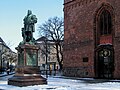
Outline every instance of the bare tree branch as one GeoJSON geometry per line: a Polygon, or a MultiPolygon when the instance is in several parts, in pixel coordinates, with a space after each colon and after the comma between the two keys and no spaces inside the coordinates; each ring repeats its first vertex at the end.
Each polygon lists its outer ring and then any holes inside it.
{"type": "Polygon", "coordinates": [[[61,70],[62,68],[62,62],[63,58],[62,55],[62,44],[64,43],[60,43],[63,41],[64,35],[64,23],[63,18],[54,17],[54,18],[47,19],[49,20],[47,21],[41,25],[40,25],[38,30],[39,30],[40,37],[41,36],[43,36],[49,39],[50,40],[52,40],[54,42],[55,46],[53,44],[53,46],[56,50],[56,56],[61,70]]]}

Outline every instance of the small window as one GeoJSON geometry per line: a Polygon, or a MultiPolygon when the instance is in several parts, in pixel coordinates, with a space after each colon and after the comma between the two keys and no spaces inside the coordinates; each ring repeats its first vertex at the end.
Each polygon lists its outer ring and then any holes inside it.
{"type": "Polygon", "coordinates": [[[100,23],[99,27],[100,25],[100,34],[103,35],[107,35],[112,33],[112,21],[111,14],[106,10],[105,10],[101,13],[99,21],[100,23]]]}
{"type": "Polygon", "coordinates": [[[88,57],[84,57],[83,60],[83,62],[88,62],[88,57]]]}

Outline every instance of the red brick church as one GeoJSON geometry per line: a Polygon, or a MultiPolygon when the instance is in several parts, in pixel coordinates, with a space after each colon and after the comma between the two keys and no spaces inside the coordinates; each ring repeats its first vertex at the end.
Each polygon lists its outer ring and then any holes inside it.
{"type": "Polygon", "coordinates": [[[84,77],[104,78],[119,78],[120,80],[120,0],[64,0],[64,27],[65,31],[64,36],[64,52],[63,69],[63,73],[65,76],[84,77]]]}

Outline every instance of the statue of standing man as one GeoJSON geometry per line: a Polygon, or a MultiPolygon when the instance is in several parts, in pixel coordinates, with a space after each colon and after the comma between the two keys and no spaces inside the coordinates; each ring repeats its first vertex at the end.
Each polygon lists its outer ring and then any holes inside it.
{"type": "Polygon", "coordinates": [[[30,44],[35,44],[35,39],[33,37],[33,32],[35,32],[35,23],[37,23],[37,20],[36,15],[33,15],[31,10],[28,10],[28,12],[24,19],[23,18],[24,23],[24,27],[22,29],[22,34],[23,40],[20,44],[20,45],[23,44],[27,44],[25,43],[30,44]]]}
{"type": "Polygon", "coordinates": [[[34,32],[35,30],[35,25],[33,24],[37,23],[37,19],[35,15],[33,15],[31,10],[28,10],[27,16],[25,16],[24,20],[23,18],[24,23],[24,27],[25,31],[30,31],[34,32]]]}

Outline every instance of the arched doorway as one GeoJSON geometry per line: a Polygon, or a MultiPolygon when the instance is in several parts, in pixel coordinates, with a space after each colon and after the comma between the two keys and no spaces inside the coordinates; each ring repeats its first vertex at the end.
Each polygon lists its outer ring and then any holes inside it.
{"type": "Polygon", "coordinates": [[[96,74],[97,76],[95,77],[100,78],[113,78],[114,68],[114,53],[113,46],[111,45],[100,45],[98,49],[96,51],[96,74]]]}
{"type": "Polygon", "coordinates": [[[114,19],[113,8],[108,4],[103,4],[97,11],[95,18],[95,77],[98,78],[113,78],[114,68],[114,47],[113,42],[114,30],[113,25],[114,27],[114,19]]]}

